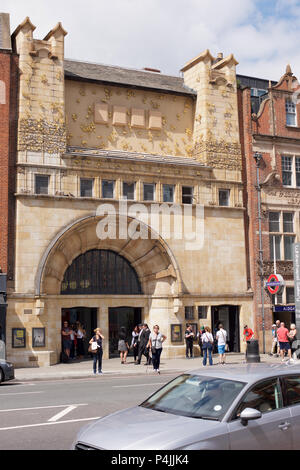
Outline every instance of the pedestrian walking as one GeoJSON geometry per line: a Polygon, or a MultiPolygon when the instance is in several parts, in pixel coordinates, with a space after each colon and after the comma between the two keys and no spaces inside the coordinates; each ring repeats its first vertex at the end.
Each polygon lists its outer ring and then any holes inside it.
{"type": "Polygon", "coordinates": [[[93,355],[93,372],[95,376],[97,372],[97,361],[98,363],[98,374],[102,374],[102,365],[103,347],[102,342],[103,344],[104,337],[100,328],[96,328],[94,331],[95,335],[93,336],[89,342],[90,345],[89,350],[93,355]]]}
{"type": "Polygon", "coordinates": [[[146,365],[150,364],[151,360],[147,346],[149,339],[150,334],[150,330],[147,324],[145,322],[142,326],[142,330],[139,334],[138,343],[138,358],[136,363],[138,366],[141,362],[141,358],[143,354],[146,358],[146,365]]]}
{"type": "Polygon", "coordinates": [[[218,330],[216,334],[216,337],[218,346],[219,360],[219,364],[225,365],[225,358],[226,360],[225,352],[226,346],[227,332],[223,329],[223,325],[220,323],[218,326],[219,329],[218,330]]]}
{"type": "Polygon", "coordinates": [[[282,360],[283,363],[284,359],[285,353],[286,351],[290,360],[291,358],[291,348],[289,338],[289,330],[285,327],[285,323],[281,321],[280,326],[280,327],[277,331],[277,337],[279,341],[280,353],[282,360]]]}
{"type": "Polygon", "coordinates": [[[191,325],[187,324],[187,328],[185,332],[186,350],[186,358],[193,358],[193,341],[195,336],[191,325]]]}
{"type": "Polygon", "coordinates": [[[272,342],[270,355],[274,355],[276,354],[277,344],[277,331],[276,324],[274,324],[273,323],[271,332],[272,334],[272,342]]]}
{"type": "Polygon", "coordinates": [[[77,352],[79,359],[83,359],[84,355],[84,339],[86,336],[86,332],[82,325],[79,321],[76,322],[77,332],[77,352]]]}
{"type": "Polygon", "coordinates": [[[132,338],[131,347],[133,351],[134,359],[135,362],[138,356],[138,343],[139,333],[140,329],[139,326],[135,326],[132,332],[132,338]]]}
{"type": "Polygon", "coordinates": [[[290,331],[288,336],[289,338],[291,349],[291,355],[293,356],[294,353],[297,349],[297,331],[296,326],[293,322],[290,326],[290,331]]]}
{"type": "Polygon", "coordinates": [[[62,345],[64,354],[68,357],[66,358],[69,359],[70,357],[70,352],[72,344],[71,341],[71,329],[69,326],[69,325],[68,321],[64,321],[62,331],[61,330],[62,338],[62,345]]]}
{"type": "Polygon", "coordinates": [[[152,358],[153,370],[160,374],[160,359],[162,351],[162,346],[163,342],[168,338],[166,336],[159,332],[159,327],[160,326],[156,325],[153,328],[153,333],[150,333],[149,338],[149,340],[147,345],[152,354],[152,358]]]}
{"type": "Polygon", "coordinates": [[[121,364],[125,364],[127,358],[129,347],[127,340],[127,336],[126,329],[123,325],[120,329],[119,333],[118,346],[118,350],[120,354],[121,364]]]}
{"type": "Polygon", "coordinates": [[[197,335],[198,342],[200,349],[200,354],[202,358],[203,356],[203,349],[202,338],[202,334],[205,333],[205,329],[203,325],[198,332],[197,335]]]}
{"type": "Polygon", "coordinates": [[[214,342],[213,335],[211,334],[211,330],[209,327],[205,327],[204,331],[201,336],[203,352],[203,366],[206,366],[207,362],[207,353],[209,357],[209,365],[212,366],[213,364],[212,354],[214,342]]]}

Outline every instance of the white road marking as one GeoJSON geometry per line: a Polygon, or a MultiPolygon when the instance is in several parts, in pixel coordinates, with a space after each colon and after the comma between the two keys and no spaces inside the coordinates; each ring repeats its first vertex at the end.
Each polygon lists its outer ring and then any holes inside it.
{"type": "Polygon", "coordinates": [[[26,408],[8,409],[0,409],[0,412],[6,412],[21,411],[34,410],[41,409],[64,408],[70,406],[77,406],[75,407],[82,406],[87,406],[87,404],[81,404],[71,405],[65,404],[63,405],[56,405],[46,406],[34,407],[26,408]]]}
{"type": "Polygon", "coordinates": [[[40,423],[36,424],[24,425],[9,427],[0,428],[0,431],[5,430],[12,430],[24,428],[36,427],[53,425],[64,424],[79,422],[83,421],[96,420],[102,418],[100,417],[94,417],[90,418],[87,418],[70,420],[62,421],[50,422],[40,423]]]}
{"type": "Polygon", "coordinates": [[[7,396],[20,395],[31,394],[35,394],[46,393],[43,391],[34,391],[30,392],[24,392],[8,393],[0,393],[0,399],[3,396],[7,396]]]}
{"type": "Polygon", "coordinates": [[[151,383],[139,384],[123,385],[112,386],[112,388],[126,388],[131,387],[146,386],[157,385],[161,385],[165,384],[165,382],[161,382],[159,383],[151,383]]]}
{"type": "Polygon", "coordinates": [[[48,422],[53,422],[57,421],[64,416],[72,411],[78,407],[75,405],[70,405],[65,409],[58,413],[48,420],[48,422]]]}

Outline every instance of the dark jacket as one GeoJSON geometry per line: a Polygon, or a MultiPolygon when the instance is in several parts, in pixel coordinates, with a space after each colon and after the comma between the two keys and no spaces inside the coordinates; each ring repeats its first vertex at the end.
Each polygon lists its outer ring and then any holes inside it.
{"type": "Polygon", "coordinates": [[[143,330],[140,336],[140,340],[139,345],[141,347],[146,347],[149,339],[150,333],[151,333],[149,328],[143,330]]]}

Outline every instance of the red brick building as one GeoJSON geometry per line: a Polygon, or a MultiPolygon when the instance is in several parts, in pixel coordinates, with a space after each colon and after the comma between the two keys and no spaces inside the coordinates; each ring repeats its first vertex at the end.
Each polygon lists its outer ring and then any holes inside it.
{"type": "Polygon", "coordinates": [[[289,328],[290,323],[295,321],[293,275],[293,243],[299,241],[300,175],[300,103],[298,93],[299,85],[288,65],[286,71],[278,83],[246,77],[240,77],[240,87],[238,93],[241,140],[244,157],[244,203],[247,210],[245,226],[248,264],[249,287],[254,291],[254,327],[260,338],[260,350],[271,351],[271,325],[277,319],[284,321],[289,328]],[[263,288],[264,312],[262,307],[261,278],[265,281],[275,270],[284,277],[285,286],[280,294],[272,296],[263,288]],[[261,190],[261,231],[262,267],[260,261],[259,226],[257,168],[254,156],[256,152],[262,157],[259,168],[259,179],[261,190]],[[265,331],[265,341],[263,341],[263,322],[265,331]]]}
{"type": "MultiPolygon", "coordinates": [[[[17,132],[17,99],[18,75],[17,63],[18,59],[16,54],[12,53],[10,34],[9,15],[4,13],[0,13],[0,269],[1,277],[0,282],[0,291],[4,291],[6,287],[6,278],[8,283],[13,282],[14,246],[14,203],[15,169],[16,144],[17,132]]],[[[5,297],[0,293],[0,324],[2,327],[2,336],[5,329],[5,297]]]]}

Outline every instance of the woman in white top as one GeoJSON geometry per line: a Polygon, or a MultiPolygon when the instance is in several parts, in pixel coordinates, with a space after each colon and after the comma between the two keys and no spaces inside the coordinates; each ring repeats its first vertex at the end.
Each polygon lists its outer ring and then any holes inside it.
{"type": "Polygon", "coordinates": [[[225,363],[225,351],[227,336],[227,332],[223,329],[223,325],[220,323],[218,326],[219,329],[217,333],[216,334],[216,338],[218,342],[218,343],[219,363],[224,365],[225,363]]]}
{"type": "Polygon", "coordinates": [[[77,330],[77,354],[80,360],[81,359],[84,357],[84,339],[86,335],[86,333],[83,327],[79,321],[76,322],[77,330]]]}
{"type": "Polygon", "coordinates": [[[212,353],[214,341],[209,327],[205,327],[205,329],[201,336],[203,353],[203,366],[206,366],[207,360],[207,353],[208,351],[209,359],[209,365],[212,366],[213,364],[212,353]]]}
{"type": "Polygon", "coordinates": [[[152,355],[153,370],[160,374],[160,369],[159,371],[160,363],[160,358],[162,350],[162,345],[165,340],[166,340],[166,336],[159,332],[159,327],[160,326],[156,325],[153,328],[153,332],[150,334],[149,339],[147,346],[147,347],[151,347],[150,348],[152,355]]]}

